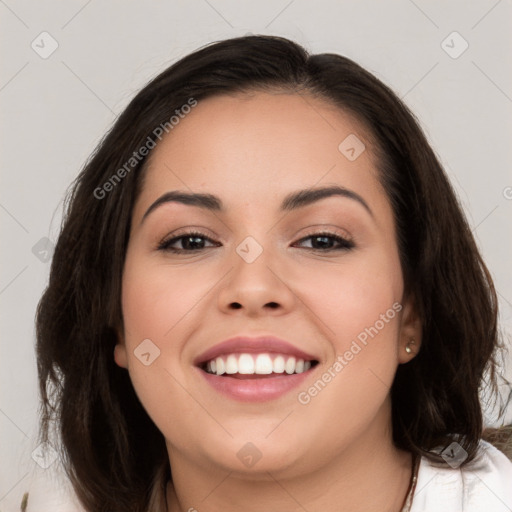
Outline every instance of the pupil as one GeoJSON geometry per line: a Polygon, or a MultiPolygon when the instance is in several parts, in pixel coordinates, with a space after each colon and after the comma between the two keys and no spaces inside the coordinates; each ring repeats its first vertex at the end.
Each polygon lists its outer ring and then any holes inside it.
{"type": "Polygon", "coordinates": [[[316,246],[316,248],[324,248],[326,245],[329,246],[331,241],[329,237],[323,236],[319,236],[313,238],[314,241],[318,241],[321,240],[320,244],[313,243],[314,246],[316,246]]]}
{"type": "Polygon", "coordinates": [[[190,249],[192,244],[193,247],[192,248],[198,248],[194,246],[194,244],[198,243],[200,245],[202,245],[200,241],[202,240],[202,237],[194,236],[190,236],[186,238],[185,239],[185,247],[190,249]]]}

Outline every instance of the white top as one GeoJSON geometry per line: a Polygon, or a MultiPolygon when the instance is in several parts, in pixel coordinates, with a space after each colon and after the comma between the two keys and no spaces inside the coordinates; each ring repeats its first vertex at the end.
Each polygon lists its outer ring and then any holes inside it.
{"type": "MultiPolygon", "coordinates": [[[[421,458],[417,477],[417,481],[410,512],[512,512],[512,463],[503,453],[487,442],[480,441],[479,454],[470,466],[455,469],[451,467],[437,467],[424,457],[421,458]]],[[[82,511],[68,481],[61,475],[57,476],[49,469],[39,471],[37,475],[25,489],[29,494],[28,506],[26,512],[78,512],[82,511]]],[[[18,497],[14,491],[9,497],[12,501],[10,506],[3,502],[1,508],[2,512],[19,511],[22,493],[18,497]]],[[[25,487],[20,485],[16,491],[20,492],[25,487]]]]}
{"type": "Polygon", "coordinates": [[[424,457],[421,458],[415,491],[410,512],[512,512],[512,462],[503,453],[486,441],[481,440],[479,446],[479,454],[471,464],[457,469],[450,467],[437,467],[424,457]]]}

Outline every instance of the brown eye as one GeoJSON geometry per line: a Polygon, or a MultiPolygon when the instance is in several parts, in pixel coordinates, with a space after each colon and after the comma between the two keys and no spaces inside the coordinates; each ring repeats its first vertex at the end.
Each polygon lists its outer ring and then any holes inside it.
{"type": "Polygon", "coordinates": [[[169,251],[178,253],[199,251],[209,247],[205,247],[205,241],[211,242],[214,247],[216,243],[204,234],[200,232],[189,232],[170,239],[164,240],[158,245],[157,249],[163,251],[169,251]],[[172,247],[177,244],[181,245],[181,247],[172,247]]]}
{"type": "Polygon", "coordinates": [[[322,252],[341,250],[349,250],[355,247],[353,242],[336,234],[323,232],[324,233],[315,233],[301,239],[296,243],[300,243],[310,239],[311,246],[310,249],[315,250],[324,251],[322,252]]]}

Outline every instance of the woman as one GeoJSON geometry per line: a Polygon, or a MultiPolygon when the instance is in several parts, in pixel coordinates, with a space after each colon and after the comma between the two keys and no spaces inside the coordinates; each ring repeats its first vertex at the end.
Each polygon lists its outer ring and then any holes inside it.
{"type": "Polygon", "coordinates": [[[43,404],[41,439],[46,442],[51,418],[58,420],[66,469],[86,511],[372,510],[409,511],[511,510],[512,464],[503,453],[482,439],[482,412],[478,394],[486,371],[494,382],[498,341],[496,293],[452,188],[412,114],[388,87],[349,59],[333,54],[312,55],[285,38],[250,36],[214,43],[180,60],[148,84],[127,107],[77,179],[53,259],[49,285],[38,307],[37,326],[39,375],[43,404]]]}

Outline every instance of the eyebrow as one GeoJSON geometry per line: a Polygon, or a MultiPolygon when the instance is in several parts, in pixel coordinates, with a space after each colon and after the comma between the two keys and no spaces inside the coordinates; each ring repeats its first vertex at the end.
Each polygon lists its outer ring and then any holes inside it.
{"type": "MultiPolygon", "coordinates": [[[[327,187],[307,189],[296,191],[287,195],[281,204],[280,211],[287,212],[301,208],[328,197],[339,196],[354,200],[363,206],[373,218],[373,213],[366,201],[360,195],[353,191],[337,185],[327,187]]],[[[164,194],[151,204],[143,216],[140,224],[142,224],[149,214],[163,204],[174,202],[197,207],[205,209],[209,211],[222,212],[225,210],[222,200],[213,194],[193,193],[181,191],[171,191],[164,194]]]]}

